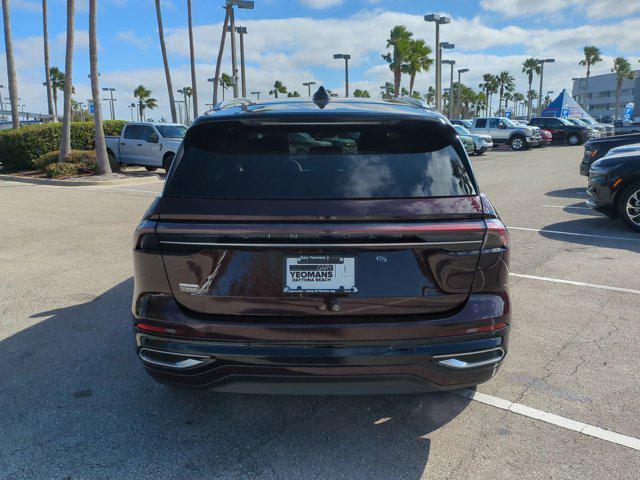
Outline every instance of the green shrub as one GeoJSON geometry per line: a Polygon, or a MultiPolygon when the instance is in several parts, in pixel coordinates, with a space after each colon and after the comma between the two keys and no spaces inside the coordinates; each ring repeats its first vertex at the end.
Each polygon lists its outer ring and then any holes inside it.
{"type": "MultiPolygon", "coordinates": [[[[65,160],[68,163],[82,163],[97,164],[95,150],[72,150],[65,160]]],[[[40,156],[32,162],[35,169],[42,171],[50,164],[58,162],[59,155],[59,151],[57,150],[40,156]]]]}
{"type": "Polygon", "coordinates": [[[58,163],[52,163],[46,166],[44,170],[46,174],[49,178],[61,178],[78,175],[87,174],[92,174],[96,173],[96,165],[91,163],[83,162],[74,163],[66,162],[62,162],[58,163]]]}
{"type": "MultiPolygon", "coordinates": [[[[13,129],[0,132],[0,160],[7,171],[37,168],[35,164],[38,159],[60,148],[61,123],[51,123],[50,124],[28,125],[17,129],[13,129]]],[[[71,149],[76,150],[94,150],[94,122],[72,122],[71,127],[71,149]]],[[[124,121],[114,120],[116,121],[105,121],[103,127],[105,135],[119,136],[125,123],[124,121]]]]}

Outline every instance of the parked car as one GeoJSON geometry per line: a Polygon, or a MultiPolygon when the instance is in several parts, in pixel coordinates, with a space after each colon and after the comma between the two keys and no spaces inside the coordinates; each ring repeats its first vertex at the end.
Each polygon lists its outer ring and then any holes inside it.
{"type": "Polygon", "coordinates": [[[566,142],[572,145],[579,145],[593,138],[593,128],[582,125],[575,125],[563,118],[557,117],[534,117],[529,121],[529,125],[536,126],[551,132],[553,137],[553,142],[566,142]]]}
{"type": "Polygon", "coordinates": [[[487,135],[474,134],[470,133],[468,129],[461,125],[453,124],[454,128],[458,133],[461,137],[466,137],[472,140],[473,148],[470,154],[474,154],[479,155],[483,154],[487,151],[493,147],[493,142],[491,136],[487,135]]]}
{"type": "Polygon", "coordinates": [[[615,135],[619,135],[640,133],[640,122],[624,122],[621,120],[617,120],[613,123],[615,131],[615,135]]]}
{"type": "Polygon", "coordinates": [[[161,194],[152,204],[134,233],[134,292],[132,308],[137,352],[149,375],[164,383],[210,387],[221,391],[287,393],[357,393],[408,392],[453,389],[485,382],[495,374],[507,351],[511,310],[508,291],[508,232],[487,198],[481,192],[456,132],[443,115],[400,100],[332,99],[322,87],[311,99],[265,99],[240,106],[220,105],[216,111],[200,116],[188,130],[161,194]],[[356,150],[350,154],[323,152],[291,153],[287,136],[298,131],[320,139],[328,133],[356,141],[356,150]]]}
{"type": "Polygon", "coordinates": [[[494,145],[507,144],[514,150],[523,150],[540,144],[541,138],[538,131],[528,126],[523,126],[511,121],[505,117],[485,117],[475,119],[471,132],[475,134],[483,134],[491,136],[494,145]]]}
{"type": "Polygon", "coordinates": [[[466,153],[470,156],[474,154],[475,150],[475,145],[473,139],[466,135],[459,135],[460,140],[464,148],[466,153]]]}
{"type": "Polygon", "coordinates": [[[541,141],[541,146],[546,146],[552,143],[553,139],[553,137],[552,133],[548,130],[544,129],[540,129],[541,136],[542,142],[541,141]]]}
{"type": "Polygon", "coordinates": [[[111,164],[144,166],[149,172],[161,167],[167,172],[186,132],[186,126],[179,124],[143,122],[130,122],[125,125],[119,137],[111,136],[105,136],[108,156],[111,164]]]}
{"type": "Polygon", "coordinates": [[[612,218],[620,217],[631,228],[640,232],[640,150],[607,155],[593,163],[590,170],[587,191],[588,196],[587,205],[594,209],[603,213],[612,218]]]}
{"type": "Polygon", "coordinates": [[[589,176],[589,170],[592,163],[606,155],[611,149],[616,147],[638,143],[640,143],[640,134],[629,134],[627,135],[618,135],[611,137],[607,137],[596,140],[592,140],[587,142],[584,147],[585,148],[584,152],[583,159],[580,165],[580,175],[589,176]]]}
{"type": "Polygon", "coordinates": [[[613,124],[609,123],[604,123],[598,122],[591,118],[586,117],[580,119],[590,125],[600,128],[601,133],[601,137],[611,136],[615,135],[615,128],[613,124]]]}
{"type": "Polygon", "coordinates": [[[566,120],[574,125],[580,126],[584,126],[591,129],[591,138],[596,139],[601,138],[607,130],[603,128],[602,131],[594,126],[583,121],[583,120],[576,118],[567,118],[566,120]]]}
{"type": "Polygon", "coordinates": [[[460,119],[456,120],[451,120],[452,125],[458,125],[462,126],[467,129],[471,129],[473,126],[473,120],[463,119],[460,119]]]}

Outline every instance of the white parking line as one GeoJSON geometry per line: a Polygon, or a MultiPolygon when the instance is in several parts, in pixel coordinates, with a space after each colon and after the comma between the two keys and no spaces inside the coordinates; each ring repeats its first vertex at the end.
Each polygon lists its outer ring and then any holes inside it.
{"type": "Polygon", "coordinates": [[[551,205],[543,204],[540,206],[544,207],[553,208],[571,209],[580,210],[587,210],[595,212],[596,211],[588,207],[569,206],[559,205],[551,205]]]}
{"type": "Polygon", "coordinates": [[[507,411],[530,418],[600,439],[605,441],[624,446],[640,451],[640,439],[607,430],[591,425],[530,407],[469,389],[460,390],[452,391],[453,394],[507,411]]]}
{"type": "Polygon", "coordinates": [[[542,233],[548,233],[562,235],[574,236],[592,238],[596,238],[614,240],[637,242],[640,242],[640,237],[636,238],[616,236],[612,236],[580,233],[562,231],[543,229],[529,228],[508,226],[508,230],[513,230],[526,231],[542,233]]]}
{"type": "Polygon", "coordinates": [[[535,280],[578,286],[598,289],[622,292],[636,294],[640,295],[640,290],[625,288],[602,285],[568,280],[558,279],[554,278],[514,273],[509,273],[509,275],[514,277],[535,280]]]}

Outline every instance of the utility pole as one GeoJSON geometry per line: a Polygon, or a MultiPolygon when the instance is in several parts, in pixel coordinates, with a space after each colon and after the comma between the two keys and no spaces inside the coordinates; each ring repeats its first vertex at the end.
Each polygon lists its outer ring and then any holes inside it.
{"type": "Polygon", "coordinates": [[[314,81],[310,81],[308,82],[304,82],[303,85],[304,86],[308,87],[308,96],[311,97],[311,86],[315,85],[317,83],[314,81]]]}
{"type": "Polygon", "coordinates": [[[457,91],[456,110],[455,108],[454,114],[458,114],[462,115],[461,94],[461,74],[469,71],[469,69],[458,69],[458,87],[457,91]]]}
{"type": "Polygon", "coordinates": [[[348,63],[350,58],[351,58],[350,54],[334,54],[333,57],[335,59],[344,59],[345,63],[345,97],[349,97],[349,78],[348,63]]]}
{"type": "Polygon", "coordinates": [[[110,105],[110,112],[111,120],[115,120],[115,113],[114,102],[116,101],[113,96],[113,92],[117,89],[110,87],[103,87],[102,90],[104,91],[108,91],[110,95],[110,98],[105,100],[109,101],[110,105]]]}
{"type": "Polygon", "coordinates": [[[450,78],[449,94],[448,109],[448,116],[451,120],[452,112],[452,107],[455,102],[454,97],[453,81],[454,75],[454,70],[455,60],[442,60],[441,63],[450,65],[451,69],[450,78]]]}
{"type": "Polygon", "coordinates": [[[6,119],[6,115],[4,113],[4,103],[2,95],[2,91],[5,87],[5,85],[0,85],[0,110],[2,110],[2,114],[1,117],[4,121],[6,119]]]}
{"type": "Polygon", "coordinates": [[[442,98],[441,93],[442,89],[441,80],[441,61],[442,53],[440,49],[440,25],[451,23],[451,18],[434,14],[429,14],[424,16],[424,20],[427,22],[435,22],[435,47],[436,57],[435,61],[436,69],[435,73],[436,79],[436,94],[435,103],[436,111],[441,111],[442,103],[442,98]]]}
{"type": "Polygon", "coordinates": [[[542,96],[543,86],[544,64],[547,63],[552,63],[556,61],[552,57],[547,59],[539,59],[538,62],[541,68],[540,75],[539,95],[538,98],[538,108],[539,110],[538,115],[541,116],[543,108],[542,107],[543,101],[542,96]]]}

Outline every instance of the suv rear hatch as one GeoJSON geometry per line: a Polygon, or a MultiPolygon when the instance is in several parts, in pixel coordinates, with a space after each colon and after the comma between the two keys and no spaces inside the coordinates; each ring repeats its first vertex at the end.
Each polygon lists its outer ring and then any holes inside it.
{"type": "Polygon", "coordinates": [[[342,121],[322,122],[316,116],[306,120],[251,118],[242,121],[210,120],[191,127],[171,171],[160,202],[157,229],[166,270],[174,296],[182,306],[202,314],[285,317],[411,315],[447,312],[462,307],[472,288],[486,226],[482,218],[482,203],[466,156],[451,126],[432,119],[354,119],[351,115],[342,121]]]}

